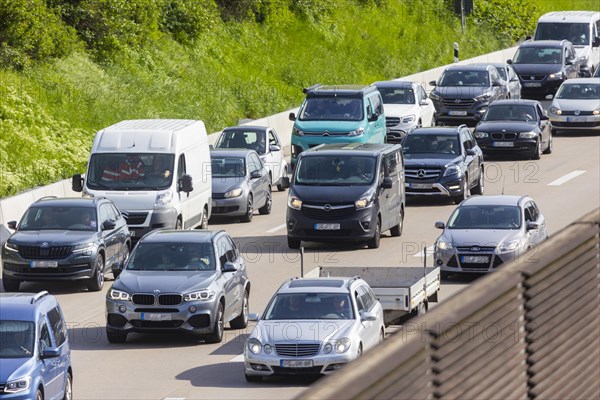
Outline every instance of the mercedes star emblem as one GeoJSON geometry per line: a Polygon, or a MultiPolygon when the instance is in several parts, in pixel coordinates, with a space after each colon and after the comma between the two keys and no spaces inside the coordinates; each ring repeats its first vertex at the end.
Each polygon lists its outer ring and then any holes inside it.
{"type": "Polygon", "coordinates": [[[417,176],[421,178],[425,177],[426,173],[427,172],[423,169],[420,169],[419,171],[418,169],[417,176]]]}

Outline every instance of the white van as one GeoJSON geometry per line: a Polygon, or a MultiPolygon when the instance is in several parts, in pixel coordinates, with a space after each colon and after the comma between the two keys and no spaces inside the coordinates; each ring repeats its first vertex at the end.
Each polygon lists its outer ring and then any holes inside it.
{"type": "Polygon", "coordinates": [[[73,176],[73,190],[88,196],[103,196],[113,201],[125,217],[132,235],[138,238],[151,230],[163,228],[178,229],[199,227],[205,229],[211,212],[212,184],[210,170],[210,157],[205,126],[202,121],[157,119],[153,120],[131,120],[123,121],[99,131],[95,136],[85,178],[78,174],[73,176]]]}
{"type": "Polygon", "coordinates": [[[539,18],[536,29],[534,40],[561,40],[565,39],[571,42],[575,49],[577,55],[581,60],[581,76],[586,77],[591,77],[600,63],[600,12],[596,11],[559,11],[545,14],[539,18]]]}

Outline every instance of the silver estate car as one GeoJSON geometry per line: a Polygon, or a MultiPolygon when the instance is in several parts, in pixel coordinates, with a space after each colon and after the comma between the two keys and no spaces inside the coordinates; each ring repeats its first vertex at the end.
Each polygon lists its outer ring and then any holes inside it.
{"type": "Polygon", "coordinates": [[[545,219],[534,200],[526,196],[498,195],[494,196],[474,196],[462,202],[451,215],[447,224],[436,222],[435,227],[444,230],[435,243],[434,250],[435,264],[441,268],[442,276],[446,276],[450,273],[484,273],[494,271],[503,264],[521,257],[527,257],[525,252],[541,243],[548,236],[545,219]]]}
{"type": "Polygon", "coordinates": [[[262,317],[251,316],[250,320],[258,318],[258,322],[246,341],[244,352],[245,376],[247,381],[260,381],[264,376],[303,374],[330,374],[345,364],[353,360],[382,341],[385,333],[382,307],[365,280],[354,278],[294,278],[285,282],[270,301],[262,317]]]}

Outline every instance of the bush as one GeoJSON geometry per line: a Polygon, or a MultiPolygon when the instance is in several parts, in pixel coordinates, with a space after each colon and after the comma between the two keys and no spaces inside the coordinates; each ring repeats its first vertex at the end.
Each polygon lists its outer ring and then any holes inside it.
{"type": "Polygon", "coordinates": [[[533,33],[540,13],[536,4],[528,0],[486,0],[486,1],[474,1],[474,10],[471,19],[477,24],[486,29],[495,30],[500,37],[513,43],[533,33]]]}
{"type": "Polygon", "coordinates": [[[161,9],[160,26],[163,31],[171,34],[178,42],[186,44],[198,39],[201,33],[209,29],[214,25],[216,17],[218,17],[218,10],[213,0],[198,0],[194,1],[180,0],[166,0],[161,9]]]}
{"type": "Polygon", "coordinates": [[[223,21],[233,21],[240,22],[250,20],[261,23],[266,22],[272,11],[272,6],[277,3],[270,0],[215,0],[220,10],[220,14],[223,21]]]}

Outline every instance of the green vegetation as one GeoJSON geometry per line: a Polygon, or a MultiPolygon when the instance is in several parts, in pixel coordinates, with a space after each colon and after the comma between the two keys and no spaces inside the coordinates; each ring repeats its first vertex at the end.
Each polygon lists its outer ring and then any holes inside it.
{"type": "Polygon", "coordinates": [[[53,182],[85,170],[86,159],[96,130],[124,119],[145,118],[187,118],[204,120],[210,133],[245,118],[257,118],[297,106],[302,100],[301,88],[316,83],[333,84],[352,83],[367,84],[376,80],[393,78],[452,62],[452,42],[459,42],[462,59],[496,50],[513,44],[517,37],[531,30],[541,10],[567,8],[566,1],[546,2],[536,0],[536,7],[523,5],[525,0],[495,0],[469,18],[467,34],[462,36],[460,20],[452,13],[452,0],[282,0],[278,2],[259,0],[0,0],[0,197],[11,195],[30,187],[53,182]],[[516,4],[520,7],[517,11],[496,16],[493,9],[509,8],[516,4]]]}

